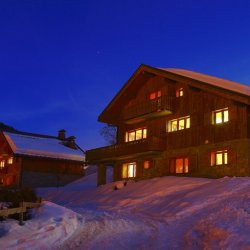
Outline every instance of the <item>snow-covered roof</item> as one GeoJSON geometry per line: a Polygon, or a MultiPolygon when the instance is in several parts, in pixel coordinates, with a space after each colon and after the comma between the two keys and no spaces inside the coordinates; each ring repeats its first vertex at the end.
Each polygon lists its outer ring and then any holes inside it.
{"type": "Polygon", "coordinates": [[[232,91],[242,94],[250,96],[250,87],[246,85],[244,85],[240,83],[235,82],[212,76],[195,72],[183,69],[171,68],[158,68],[167,72],[173,73],[177,75],[183,76],[191,79],[196,80],[213,85],[217,87],[218,87],[232,91]]]}
{"type": "Polygon", "coordinates": [[[74,149],[64,145],[62,140],[60,140],[56,137],[50,137],[30,135],[19,133],[3,132],[3,133],[12,150],[14,154],[18,155],[22,155],[38,157],[43,157],[47,158],[60,159],[78,161],[84,161],[84,157],[83,152],[78,148],[74,149]]]}

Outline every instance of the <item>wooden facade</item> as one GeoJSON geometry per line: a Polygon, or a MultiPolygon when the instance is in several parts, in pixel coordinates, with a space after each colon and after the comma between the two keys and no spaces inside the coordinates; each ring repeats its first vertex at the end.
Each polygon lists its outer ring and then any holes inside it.
{"type": "MultiPolygon", "coordinates": [[[[84,155],[82,151],[77,155],[77,159],[71,158],[70,151],[80,150],[76,148],[69,149],[69,158],[63,151],[63,158],[60,157],[60,154],[56,154],[53,150],[55,148],[49,149],[49,148],[45,151],[41,149],[39,150],[39,140],[36,144],[37,148],[32,148],[32,143],[22,142],[17,142],[11,137],[12,133],[1,131],[0,134],[0,187],[15,187],[26,186],[33,187],[56,186],[61,186],[80,178],[84,175],[84,155]],[[19,145],[27,143],[26,148],[18,148],[19,145]]],[[[71,141],[66,139],[65,137],[60,138],[60,130],[58,137],[19,132],[15,132],[14,135],[22,136],[27,139],[31,138],[35,142],[37,138],[41,138],[44,140],[55,141],[55,144],[60,143],[59,147],[70,147],[67,145],[60,145],[71,141]]],[[[49,142],[47,142],[47,143],[49,147],[49,142]]]]}
{"type": "Polygon", "coordinates": [[[117,144],[87,151],[85,160],[90,164],[97,164],[99,169],[98,184],[105,184],[105,166],[114,166],[114,181],[129,178],[148,178],[157,176],[170,175],[216,177],[229,176],[249,176],[250,164],[249,160],[250,144],[250,87],[218,78],[183,70],[173,69],[159,69],[144,65],[141,65],[99,117],[99,121],[117,126],[117,144]]]}

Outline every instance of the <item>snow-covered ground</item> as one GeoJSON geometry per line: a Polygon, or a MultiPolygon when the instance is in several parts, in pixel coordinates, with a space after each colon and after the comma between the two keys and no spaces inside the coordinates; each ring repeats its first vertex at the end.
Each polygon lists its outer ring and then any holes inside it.
{"type": "Polygon", "coordinates": [[[53,203],[47,201],[43,203],[42,208],[35,209],[34,213],[34,217],[32,220],[26,221],[24,225],[20,226],[16,220],[10,219],[0,222],[0,249],[33,249],[31,250],[40,249],[50,249],[59,246],[73,234],[80,226],[83,222],[83,218],[79,215],[71,210],[57,205],[53,203]]]}
{"type": "MultiPolygon", "coordinates": [[[[75,212],[75,231],[67,234],[65,238],[61,237],[59,241],[53,241],[63,249],[91,249],[99,250],[140,249],[144,250],[167,249],[250,249],[250,178],[231,178],[227,177],[220,179],[190,178],[184,177],[165,177],[135,182],[131,181],[124,187],[118,190],[114,190],[114,183],[109,184],[96,188],[96,174],[92,174],[63,188],[52,188],[40,189],[39,193],[48,200],[61,206],[69,208],[75,212]],[[79,218],[80,213],[82,217],[82,224],[79,218]]],[[[65,228],[74,226],[63,216],[59,216],[65,221],[69,222],[65,228]]],[[[46,241],[37,237],[37,241],[46,241]]],[[[49,246],[44,244],[44,249],[49,246]]],[[[37,224],[36,221],[30,223],[37,224]]]]}

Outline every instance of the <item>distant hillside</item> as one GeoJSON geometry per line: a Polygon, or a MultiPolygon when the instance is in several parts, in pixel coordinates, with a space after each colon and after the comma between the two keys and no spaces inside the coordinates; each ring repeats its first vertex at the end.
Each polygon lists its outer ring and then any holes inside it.
{"type": "Polygon", "coordinates": [[[1,122],[0,123],[0,130],[2,130],[12,132],[18,132],[18,130],[17,130],[11,126],[5,124],[1,122]]]}

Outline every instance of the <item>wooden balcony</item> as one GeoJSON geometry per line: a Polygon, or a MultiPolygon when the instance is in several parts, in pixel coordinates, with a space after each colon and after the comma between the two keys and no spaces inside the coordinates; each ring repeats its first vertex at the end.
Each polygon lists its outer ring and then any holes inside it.
{"type": "Polygon", "coordinates": [[[165,141],[159,138],[155,137],[151,137],[151,138],[125,143],[112,145],[111,146],[103,147],[91,150],[86,151],[86,160],[89,164],[93,164],[99,162],[105,162],[128,158],[128,157],[133,156],[153,153],[159,153],[165,150],[165,141]]]}
{"type": "Polygon", "coordinates": [[[166,95],[152,100],[148,100],[137,104],[126,109],[122,112],[123,119],[127,121],[127,123],[133,123],[144,120],[145,119],[150,117],[166,115],[166,114],[170,114],[174,111],[175,103],[175,97],[171,97],[166,95]]]}

